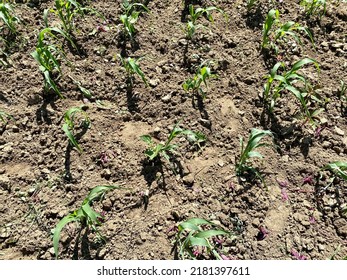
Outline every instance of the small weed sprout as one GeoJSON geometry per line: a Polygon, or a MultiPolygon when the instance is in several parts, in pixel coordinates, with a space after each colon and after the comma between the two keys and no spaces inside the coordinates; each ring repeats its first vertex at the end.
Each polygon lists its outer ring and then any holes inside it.
{"type": "Polygon", "coordinates": [[[90,128],[91,123],[88,114],[80,107],[72,107],[65,113],[64,118],[64,122],[65,122],[62,127],[63,130],[67,136],[72,146],[76,148],[80,154],[84,151],[82,149],[76,140],[73,132],[76,125],[76,115],[79,114],[82,116],[82,119],[80,123],[79,122],[79,127],[86,129],[90,128]]]}
{"type": "Polygon", "coordinates": [[[201,7],[194,9],[193,5],[189,4],[189,12],[190,18],[187,23],[185,30],[187,39],[192,40],[194,36],[197,29],[204,27],[203,25],[199,24],[197,24],[197,20],[202,16],[206,16],[209,22],[214,23],[214,19],[212,15],[212,11],[216,11],[224,15],[224,16],[227,20],[227,16],[223,10],[219,8],[213,6],[205,8],[201,8],[201,7]]]}
{"type": "Polygon", "coordinates": [[[119,53],[117,56],[120,60],[122,65],[126,71],[128,77],[128,81],[132,87],[133,83],[134,77],[134,74],[137,74],[141,78],[145,85],[146,86],[148,86],[148,83],[143,72],[139,66],[138,62],[142,60],[143,58],[134,59],[129,57],[127,58],[122,57],[119,53]]]}
{"type": "Polygon", "coordinates": [[[5,1],[2,1],[0,4],[0,18],[3,22],[5,24],[2,26],[0,26],[0,33],[1,31],[2,33],[6,26],[8,30],[11,35],[15,35],[17,33],[17,29],[16,25],[20,22],[19,18],[14,15],[14,12],[12,7],[9,3],[5,3],[5,1]]]}
{"type": "Polygon", "coordinates": [[[233,239],[237,238],[229,232],[219,227],[213,223],[204,219],[198,218],[192,218],[179,224],[174,246],[177,251],[179,259],[195,259],[210,258],[215,259],[222,260],[222,250],[223,238],[227,237],[233,239]]]}
{"type": "Polygon", "coordinates": [[[320,69],[317,61],[310,58],[305,58],[298,61],[294,64],[290,70],[285,71],[281,74],[278,73],[281,68],[285,68],[284,63],[280,62],[276,63],[270,72],[270,74],[265,77],[267,79],[265,85],[264,83],[263,100],[264,104],[270,112],[273,112],[275,105],[283,90],[287,90],[293,94],[300,103],[302,111],[305,117],[310,123],[314,125],[314,119],[322,110],[321,108],[314,110],[310,110],[309,107],[310,102],[316,101],[321,102],[315,95],[314,88],[310,84],[306,77],[302,74],[297,71],[301,70],[306,64],[314,64],[319,74],[320,69]],[[295,85],[300,82],[304,86],[301,88],[295,85]]]}
{"type": "Polygon", "coordinates": [[[200,94],[204,100],[206,97],[206,92],[201,85],[205,85],[206,88],[208,88],[207,81],[212,78],[216,78],[218,76],[216,75],[211,73],[211,69],[210,66],[211,62],[209,62],[207,66],[203,66],[203,64],[198,68],[196,73],[193,78],[190,78],[185,81],[183,85],[183,89],[187,92],[191,91],[194,96],[195,94],[195,96],[200,94]]]}
{"type": "Polygon", "coordinates": [[[253,128],[250,135],[246,147],[244,144],[244,140],[241,136],[240,141],[241,150],[239,159],[236,165],[236,175],[240,177],[244,175],[249,172],[256,175],[264,184],[263,178],[256,168],[252,167],[249,163],[250,159],[255,157],[259,158],[263,158],[263,155],[254,150],[263,146],[271,146],[266,143],[260,143],[263,137],[268,136],[274,137],[273,136],[272,132],[268,130],[262,130],[253,128]]]}
{"type": "Polygon", "coordinates": [[[93,188],[85,199],[82,203],[81,207],[76,210],[72,213],[66,216],[58,223],[53,231],[53,240],[54,252],[57,259],[59,255],[59,246],[60,234],[63,229],[67,224],[71,222],[75,222],[79,223],[83,227],[88,229],[91,228],[102,240],[106,240],[100,233],[97,227],[101,224],[100,220],[104,217],[92,209],[92,202],[98,199],[102,199],[108,191],[121,188],[118,186],[98,186],[93,188]]]}
{"type": "Polygon", "coordinates": [[[278,44],[279,41],[286,41],[287,36],[291,36],[298,44],[302,45],[302,42],[299,36],[299,32],[302,31],[308,36],[314,46],[314,43],[312,35],[308,28],[302,26],[298,23],[291,21],[281,24],[280,19],[280,14],[278,10],[271,9],[269,12],[265,21],[263,25],[263,37],[261,46],[262,50],[268,49],[272,49],[275,51],[275,55],[279,53],[278,44]]]}
{"type": "Polygon", "coordinates": [[[320,18],[321,19],[324,14],[325,16],[327,4],[326,1],[327,0],[302,0],[300,3],[300,5],[304,7],[304,10],[307,17],[312,17],[310,16],[318,15],[320,18]]]}
{"type": "Polygon", "coordinates": [[[151,136],[147,135],[143,135],[139,138],[149,145],[149,149],[146,149],[145,153],[149,160],[153,160],[162,156],[164,158],[170,163],[170,154],[174,153],[178,146],[172,143],[173,140],[180,135],[185,135],[190,143],[196,144],[200,148],[200,144],[206,141],[206,136],[201,133],[196,133],[190,130],[184,130],[179,127],[177,123],[169,135],[165,143],[161,143],[157,144],[154,143],[151,136]]]}
{"type": "Polygon", "coordinates": [[[149,9],[143,4],[139,3],[129,3],[129,1],[125,0],[124,0],[122,4],[122,7],[125,13],[120,16],[120,19],[123,24],[124,28],[124,32],[126,35],[132,41],[134,40],[135,32],[136,34],[135,24],[137,21],[140,14],[144,12],[148,13],[149,9]]]}
{"type": "Polygon", "coordinates": [[[0,121],[4,123],[6,125],[8,123],[9,119],[14,119],[13,116],[5,112],[0,110],[0,121]]]}

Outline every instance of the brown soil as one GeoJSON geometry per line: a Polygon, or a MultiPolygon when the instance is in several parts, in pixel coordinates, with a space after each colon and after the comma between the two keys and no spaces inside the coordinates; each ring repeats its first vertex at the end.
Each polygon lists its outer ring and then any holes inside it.
{"type": "MultiPolygon", "coordinates": [[[[60,245],[60,259],[173,259],[174,226],[192,216],[211,220],[238,235],[236,241],[224,244],[225,255],[234,259],[295,259],[294,250],[309,259],[343,259],[347,254],[347,220],[346,216],[347,182],[336,178],[333,185],[325,189],[331,172],[323,172],[323,179],[318,181],[320,170],[327,163],[346,160],[347,144],[346,104],[338,98],[341,79],[347,83],[347,4],[340,1],[328,1],[327,13],[321,19],[305,17],[300,1],[285,1],[277,4],[283,21],[293,20],[312,29],[316,48],[304,37],[302,46],[289,42],[280,46],[282,59],[289,65],[304,57],[312,57],[320,63],[321,71],[318,77],[314,67],[305,67],[305,74],[318,89],[324,103],[318,126],[323,129],[320,134],[300,117],[300,106],[289,92],[280,98],[272,118],[264,111],[260,96],[263,90],[264,79],[276,61],[276,56],[262,54],[260,47],[262,39],[262,24],[274,1],[262,0],[248,13],[243,1],[215,1],[228,15],[228,22],[216,12],[214,25],[203,19],[198,20],[212,30],[199,29],[193,42],[186,40],[182,29],[186,21],[182,1],[147,1],[150,13],[139,16],[135,47],[123,43],[120,19],[121,1],[91,1],[91,5],[106,17],[109,30],[92,32],[102,21],[97,16],[88,14],[83,18],[77,17],[75,36],[81,51],[76,53],[64,44],[66,55],[71,64],[63,64],[63,77],[57,82],[65,99],[55,98],[44,93],[42,76],[36,63],[30,54],[35,49],[38,32],[44,27],[43,10],[54,6],[54,0],[15,4],[15,11],[22,21],[15,43],[8,51],[10,65],[0,69],[0,110],[10,114],[15,118],[0,126],[0,259],[53,259],[52,230],[65,215],[78,208],[90,190],[97,185],[120,185],[125,189],[108,192],[103,201],[93,204],[96,210],[105,213],[105,220],[99,228],[108,241],[101,244],[93,232],[82,231],[73,223],[63,229],[60,245]],[[164,162],[162,171],[158,162],[148,162],[144,153],[146,145],[139,137],[144,134],[151,134],[156,141],[164,141],[178,120],[181,127],[205,133],[208,141],[199,152],[186,141],[181,140],[175,157],[177,172],[164,162]],[[263,174],[266,186],[255,178],[241,179],[235,176],[235,165],[240,153],[239,137],[248,138],[251,128],[269,129],[274,133],[276,148],[264,147],[259,149],[265,159],[252,162],[263,174]],[[84,151],[80,154],[70,146],[62,128],[62,117],[69,107],[83,105],[91,119],[91,127],[78,139],[84,151]],[[206,100],[196,105],[190,94],[184,92],[182,84],[203,60],[214,60],[213,70],[219,77],[210,80],[206,100]],[[137,76],[132,91],[126,86],[126,75],[115,55],[120,53],[133,57],[145,57],[139,64],[150,82],[147,88],[137,76]],[[93,98],[86,101],[70,76],[92,92],[93,98]],[[143,203],[143,194],[149,190],[148,206],[143,203]],[[101,163],[100,158],[105,152],[109,161],[101,163]],[[265,228],[269,234],[261,236],[259,227],[265,228]],[[107,104],[107,108],[98,106],[97,100],[107,104]],[[309,175],[314,180],[303,183],[309,175]]],[[[203,6],[208,6],[210,1],[194,1],[203,6]]],[[[59,22],[50,15],[50,22],[59,22]]]]}

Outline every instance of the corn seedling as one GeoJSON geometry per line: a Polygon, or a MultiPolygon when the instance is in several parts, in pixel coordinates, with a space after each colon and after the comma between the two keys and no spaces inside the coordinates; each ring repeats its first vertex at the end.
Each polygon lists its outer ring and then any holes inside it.
{"type": "Polygon", "coordinates": [[[197,20],[202,16],[206,16],[209,22],[214,23],[214,19],[211,12],[215,11],[219,12],[225,16],[225,18],[227,18],[226,13],[225,15],[224,11],[219,8],[213,6],[205,8],[201,8],[201,7],[194,9],[193,5],[189,4],[189,12],[190,18],[188,22],[187,23],[185,30],[187,38],[191,40],[193,37],[197,29],[204,27],[203,25],[199,24],[197,24],[197,20]]]}
{"type": "Polygon", "coordinates": [[[51,88],[60,98],[64,98],[56,84],[55,80],[59,78],[52,78],[55,76],[59,76],[61,74],[61,70],[59,60],[61,57],[65,58],[64,53],[61,48],[52,43],[46,42],[46,35],[52,39],[56,39],[55,33],[62,35],[62,37],[69,40],[66,34],[61,29],[48,27],[42,30],[41,30],[38,36],[38,42],[35,51],[31,53],[33,57],[37,62],[39,64],[39,68],[43,74],[45,83],[44,84],[45,91],[48,92],[51,88]]]}
{"type": "MultiPolygon", "coordinates": [[[[59,18],[61,22],[61,26],[63,31],[72,39],[71,36],[75,28],[74,25],[74,19],[76,15],[84,15],[84,11],[85,9],[78,1],[72,0],[55,0],[55,7],[54,9],[50,9],[49,11],[57,15],[59,18]]],[[[47,16],[48,11],[46,9],[45,13],[45,17],[44,15],[46,26],[47,26],[47,16]]]]}
{"type": "Polygon", "coordinates": [[[141,58],[135,59],[130,57],[126,58],[123,57],[119,54],[117,55],[120,60],[122,65],[126,71],[130,85],[132,86],[134,78],[134,74],[137,74],[142,80],[147,87],[148,85],[147,79],[146,79],[144,74],[139,66],[138,62],[144,58],[141,58]]]}
{"type": "Polygon", "coordinates": [[[190,143],[197,144],[200,148],[200,144],[206,141],[206,136],[201,133],[196,133],[190,130],[184,130],[179,127],[177,123],[169,135],[165,143],[161,143],[157,144],[154,143],[151,136],[147,135],[143,135],[139,138],[149,145],[149,149],[146,149],[145,153],[149,160],[153,160],[157,158],[164,157],[170,163],[170,154],[174,153],[174,151],[179,147],[176,145],[171,143],[177,136],[181,135],[185,135],[190,143]]]}
{"type": "MultiPolygon", "coordinates": [[[[324,171],[328,170],[334,174],[333,176],[328,178],[328,184],[320,191],[321,193],[323,192],[331,186],[333,185],[336,178],[337,177],[345,181],[347,181],[347,162],[337,161],[325,165],[321,170],[324,171]]],[[[321,180],[323,177],[323,175],[320,171],[318,178],[318,180],[321,180]]]]}
{"type": "Polygon", "coordinates": [[[222,261],[222,245],[223,241],[221,238],[228,237],[234,239],[236,238],[230,232],[226,231],[220,227],[211,222],[204,219],[198,218],[193,218],[180,223],[178,226],[178,230],[176,236],[175,243],[175,247],[177,251],[179,259],[191,259],[214,258],[222,261]]]}
{"type": "Polygon", "coordinates": [[[200,66],[197,71],[197,72],[193,78],[191,78],[187,79],[183,85],[183,89],[187,92],[191,91],[194,95],[201,95],[204,100],[206,97],[206,92],[203,88],[202,85],[204,84],[206,88],[208,87],[207,82],[209,79],[217,77],[216,75],[211,73],[210,63],[209,62],[207,66],[200,66]]]}
{"type": "Polygon", "coordinates": [[[252,9],[257,1],[258,0],[247,0],[246,3],[247,9],[248,11],[252,9]]]}
{"type": "Polygon", "coordinates": [[[302,0],[300,3],[300,5],[304,7],[305,13],[307,17],[317,15],[321,18],[326,12],[326,9],[327,5],[326,0],[302,0]]]}
{"type": "Polygon", "coordinates": [[[250,165],[249,164],[251,158],[263,158],[263,155],[254,150],[263,146],[270,146],[266,143],[260,143],[263,137],[268,136],[274,137],[273,136],[272,132],[268,130],[262,130],[253,128],[250,135],[246,147],[244,144],[244,140],[241,136],[240,140],[240,144],[241,148],[240,157],[236,166],[236,176],[243,176],[246,172],[250,172],[254,174],[264,183],[263,179],[258,170],[250,165]]]}
{"type": "Polygon", "coordinates": [[[278,73],[280,68],[284,69],[285,67],[284,63],[280,62],[276,63],[270,72],[266,77],[267,81],[264,85],[263,98],[264,104],[270,112],[273,112],[275,105],[283,90],[287,90],[291,92],[297,99],[300,102],[302,110],[307,119],[312,123],[314,118],[323,110],[319,109],[313,111],[308,109],[308,104],[310,100],[319,101],[311,91],[313,90],[305,76],[297,72],[302,69],[304,65],[310,64],[314,64],[318,72],[320,71],[319,65],[316,61],[310,58],[305,58],[296,62],[289,71],[285,71],[281,74],[278,73]],[[300,81],[304,86],[302,89],[294,85],[300,81]]]}
{"type": "Polygon", "coordinates": [[[89,117],[85,111],[80,107],[72,107],[65,113],[64,118],[65,123],[63,124],[62,128],[65,133],[67,136],[72,146],[76,148],[80,153],[83,151],[82,149],[76,140],[73,132],[76,125],[77,120],[76,116],[78,113],[82,117],[78,127],[83,127],[81,128],[87,129],[90,127],[91,123],[89,117]]]}
{"type": "Polygon", "coordinates": [[[0,19],[3,21],[4,25],[2,26],[0,26],[0,33],[5,27],[9,30],[10,34],[14,35],[17,33],[17,29],[16,26],[19,22],[20,21],[19,18],[14,15],[14,12],[12,6],[4,1],[3,0],[0,4],[0,19]]]}
{"type": "Polygon", "coordinates": [[[298,23],[291,21],[281,24],[280,19],[280,14],[278,10],[271,9],[269,12],[265,21],[263,25],[263,37],[261,46],[263,50],[269,48],[274,50],[277,55],[279,51],[278,46],[278,41],[286,41],[287,36],[291,36],[298,44],[302,45],[302,42],[299,36],[301,31],[305,33],[308,36],[314,46],[313,38],[311,32],[306,28],[302,26],[298,23]]]}
{"type": "Polygon", "coordinates": [[[11,115],[3,111],[0,111],[0,121],[4,123],[6,125],[9,119],[14,119],[11,115]]]}
{"type": "Polygon", "coordinates": [[[347,162],[343,162],[339,161],[337,162],[333,162],[328,164],[323,167],[323,170],[328,170],[332,172],[339,177],[344,180],[347,181],[347,162]]]}
{"type": "Polygon", "coordinates": [[[144,4],[138,3],[128,3],[130,2],[126,0],[122,2],[122,7],[124,12],[125,13],[120,16],[120,19],[124,26],[124,30],[126,35],[127,36],[132,40],[133,40],[136,32],[135,25],[137,21],[140,14],[144,12],[149,12],[149,10],[144,4]]]}
{"type": "Polygon", "coordinates": [[[60,234],[64,227],[68,224],[72,222],[76,222],[88,230],[90,228],[97,233],[98,236],[103,240],[105,240],[97,228],[101,223],[103,216],[92,209],[92,202],[98,199],[102,199],[108,191],[121,188],[117,186],[97,186],[91,190],[87,196],[82,203],[81,207],[76,210],[72,213],[66,216],[58,223],[53,231],[53,240],[54,252],[57,259],[59,255],[59,246],[60,234]]]}
{"type": "Polygon", "coordinates": [[[345,101],[347,100],[346,91],[347,93],[347,87],[346,83],[342,80],[340,82],[340,89],[338,95],[340,100],[345,101]]]}

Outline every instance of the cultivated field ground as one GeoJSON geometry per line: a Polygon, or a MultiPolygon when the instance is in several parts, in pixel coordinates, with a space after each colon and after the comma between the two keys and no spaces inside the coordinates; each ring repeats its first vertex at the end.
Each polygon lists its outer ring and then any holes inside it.
{"type": "Polygon", "coordinates": [[[11,5],[13,31],[4,16],[0,19],[0,259],[55,259],[58,252],[60,259],[237,259],[241,260],[280,259],[345,259],[347,251],[347,1],[245,1],[197,1],[167,0],[139,1],[127,11],[123,1],[1,0],[1,5],[11,5]],[[71,29],[64,27],[57,8],[59,3],[70,3],[70,9],[59,8],[71,24],[71,29]],[[246,146],[252,132],[263,133],[252,143],[260,146],[247,151],[246,146]],[[117,186],[117,188],[106,187],[88,201],[87,196],[96,186],[117,186]],[[127,30],[124,22],[131,19],[127,30]],[[240,136],[244,143],[242,152],[240,136]]]}

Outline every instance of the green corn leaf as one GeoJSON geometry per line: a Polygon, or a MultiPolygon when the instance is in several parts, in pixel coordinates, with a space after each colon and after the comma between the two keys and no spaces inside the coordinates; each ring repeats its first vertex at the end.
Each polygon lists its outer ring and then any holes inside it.
{"type": "Polygon", "coordinates": [[[63,96],[53,80],[51,79],[50,74],[48,71],[44,71],[43,73],[44,75],[45,81],[54,91],[61,99],[64,99],[64,96],[63,96]]]}
{"type": "Polygon", "coordinates": [[[198,233],[194,235],[194,237],[199,238],[205,238],[205,239],[215,236],[222,235],[226,235],[231,234],[223,230],[207,230],[205,231],[201,231],[198,233]]]}
{"type": "Polygon", "coordinates": [[[71,132],[69,129],[69,125],[65,123],[66,124],[63,124],[62,128],[65,133],[73,146],[80,152],[78,153],[82,153],[83,151],[82,149],[71,132]]]}
{"type": "Polygon", "coordinates": [[[203,246],[208,248],[212,247],[211,246],[207,239],[202,238],[198,238],[194,236],[193,236],[188,239],[188,242],[191,247],[192,246],[203,246]]]}
{"type": "Polygon", "coordinates": [[[147,135],[143,135],[139,137],[141,138],[140,139],[146,143],[150,145],[154,144],[153,143],[151,136],[147,135]]]}
{"type": "Polygon", "coordinates": [[[313,63],[316,67],[319,72],[319,65],[317,61],[313,59],[309,58],[305,58],[303,59],[302,59],[296,62],[292,67],[291,71],[290,71],[291,73],[295,72],[303,67],[304,65],[313,63]]]}
{"type": "Polygon", "coordinates": [[[98,213],[93,210],[87,202],[87,204],[83,204],[81,207],[82,213],[83,211],[83,216],[86,217],[86,222],[88,226],[95,225],[99,225],[100,223],[98,219],[103,217],[98,213]]]}
{"type": "Polygon", "coordinates": [[[323,167],[323,170],[329,170],[331,171],[340,177],[345,180],[347,180],[347,173],[344,171],[347,171],[347,162],[336,161],[338,162],[333,162],[328,164],[323,167]]]}
{"type": "Polygon", "coordinates": [[[252,151],[248,153],[248,155],[250,158],[253,157],[263,158],[263,155],[258,152],[254,151],[252,151]]]}
{"type": "Polygon", "coordinates": [[[192,218],[190,219],[189,219],[185,222],[190,223],[196,225],[214,225],[213,223],[207,220],[199,218],[192,218]]]}
{"type": "Polygon", "coordinates": [[[79,221],[79,219],[77,218],[75,213],[73,213],[63,218],[57,225],[54,230],[53,239],[53,245],[56,258],[57,260],[59,253],[59,246],[60,234],[62,230],[68,223],[76,221],[79,221]]]}
{"type": "Polygon", "coordinates": [[[103,195],[107,192],[111,190],[117,189],[121,189],[122,188],[116,185],[100,185],[102,186],[97,186],[92,189],[85,200],[84,203],[89,203],[103,195]]]}
{"type": "Polygon", "coordinates": [[[197,225],[192,223],[188,221],[180,223],[178,227],[179,229],[179,231],[187,230],[200,231],[200,229],[197,225]]]}

